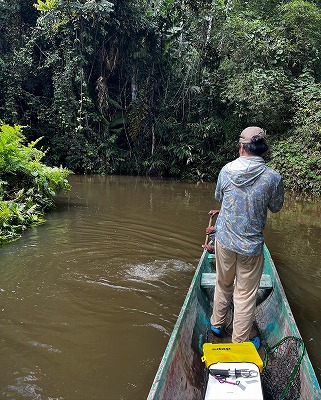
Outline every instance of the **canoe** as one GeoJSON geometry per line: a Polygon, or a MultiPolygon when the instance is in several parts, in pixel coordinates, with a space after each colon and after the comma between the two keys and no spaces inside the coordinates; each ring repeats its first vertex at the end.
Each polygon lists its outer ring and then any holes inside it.
{"type": "MultiPolygon", "coordinates": [[[[264,245],[264,268],[257,299],[257,304],[253,328],[253,332],[260,335],[262,345],[259,350],[259,354],[264,362],[263,371],[260,375],[262,391],[265,400],[292,399],[321,400],[321,393],[319,384],[294,318],[276,269],[268,249],[264,245]]],[[[215,258],[204,250],[177,320],[150,390],[147,400],[197,400],[204,399],[208,377],[206,366],[202,360],[204,343],[226,343],[231,342],[230,332],[231,326],[227,327],[223,335],[218,338],[212,334],[208,326],[213,304],[213,295],[215,288],[215,258]]],[[[231,306],[231,319],[233,314],[231,306]]]]}

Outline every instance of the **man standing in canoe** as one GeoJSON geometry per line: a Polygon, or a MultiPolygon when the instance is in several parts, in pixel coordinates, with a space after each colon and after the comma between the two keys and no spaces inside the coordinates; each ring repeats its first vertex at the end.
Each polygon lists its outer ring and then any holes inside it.
{"type": "Polygon", "coordinates": [[[216,223],[216,237],[215,241],[216,269],[217,273],[213,312],[210,323],[211,330],[217,335],[221,333],[226,321],[230,298],[233,293],[234,305],[234,313],[232,342],[242,342],[251,340],[257,348],[261,345],[258,337],[250,339],[250,334],[254,317],[257,293],[264,265],[263,248],[264,241],[263,232],[266,223],[267,211],[277,212],[282,209],[284,198],[284,191],[282,179],[279,173],[266,165],[262,156],[268,149],[265,131],[258,127],[248,127],[241,132],[239,139],[239,158],[225,165],[220,172],[215,192],[215,199],[222,203],[216,223]]]}

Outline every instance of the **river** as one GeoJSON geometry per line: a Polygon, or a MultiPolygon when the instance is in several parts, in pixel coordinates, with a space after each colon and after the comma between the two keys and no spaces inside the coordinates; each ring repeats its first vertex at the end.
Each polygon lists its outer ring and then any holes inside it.
{"type": "MultiPolygon", "coordinates": [[[[0,399],[75,400],[141,400],[146,398],[162,355],[179,312],[202,251],[209,210],[220,206],[214,202],[214,185],[207,183],[194,184],[183,182],[138,177],[96,176],[75,176],[70,177],[71,191],[59,197],[56,210],[49,214],[45,223],[30,229],[17,241],[0,247],[0,305],[1,319],[0,352],[1,367],[0,382],[0,399]]],[[[319,380],[321,375],[321,289],[321,201],[299,200],[289,193],[284,208],[279,214],[269,214],[265,237],[319,380]]]]}

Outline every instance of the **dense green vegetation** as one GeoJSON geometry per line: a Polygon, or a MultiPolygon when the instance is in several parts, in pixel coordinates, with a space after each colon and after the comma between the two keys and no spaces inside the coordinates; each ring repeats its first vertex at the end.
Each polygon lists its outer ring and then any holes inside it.
{"type": "Polygon", "coordinates": [[[43,157],[45,153],[41,150],[35,148],[37,141],[24,145],[25,140],[21,126],[16,126],[2,125],[0,128],[0,169],[1,173],[0,178],[0,244],[17,239],[28,226],[37,224],[43,222],[43,216],[46,211],[54,206],[54,196],[64,189],[70,187],[66,178],[71,172],[63,168],[49,167],[45,165],[40,161],[43,157]]]}
{"type": "Polygon", "coordinates": [[[192,179],[214,180],[223,164],[235,157],[237,134],[247,125],[261,125],[267,130],[272,145],[268,162],[282,173],[287,189],[315,194],[321,194],[321,66],[319,54],[321,46],[321,10],[319,1],[283,0],[155,0],[37,0],[0,1],[0,118],[7,123],[27,126],[24,132],[30,141],[44,135],[42,145],[48,149],[44,161],[50,165],[62,165],[76,172],[89,173],[147,174],[192,179]]]}

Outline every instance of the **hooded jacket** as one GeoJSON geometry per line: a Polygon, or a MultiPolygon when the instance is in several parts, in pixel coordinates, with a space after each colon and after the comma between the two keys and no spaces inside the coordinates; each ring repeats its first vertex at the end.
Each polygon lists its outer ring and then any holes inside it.
{"type": "Polygon", "coordinates": [[[216,238],[221,245],[225,248],[246,256],[256,256],[262,254],[264,241],[263,232],[266,222],[268,208],[272,212],[279,212],[283,206],[284,196],[284,189],[282,180],[280,174],[266,165],[262,157],[254,156],[242,156],[224,166],[219,175],[215,192],[215,196],[216,200],[222,203],[219,215],[216,224],[216,238]]]}

